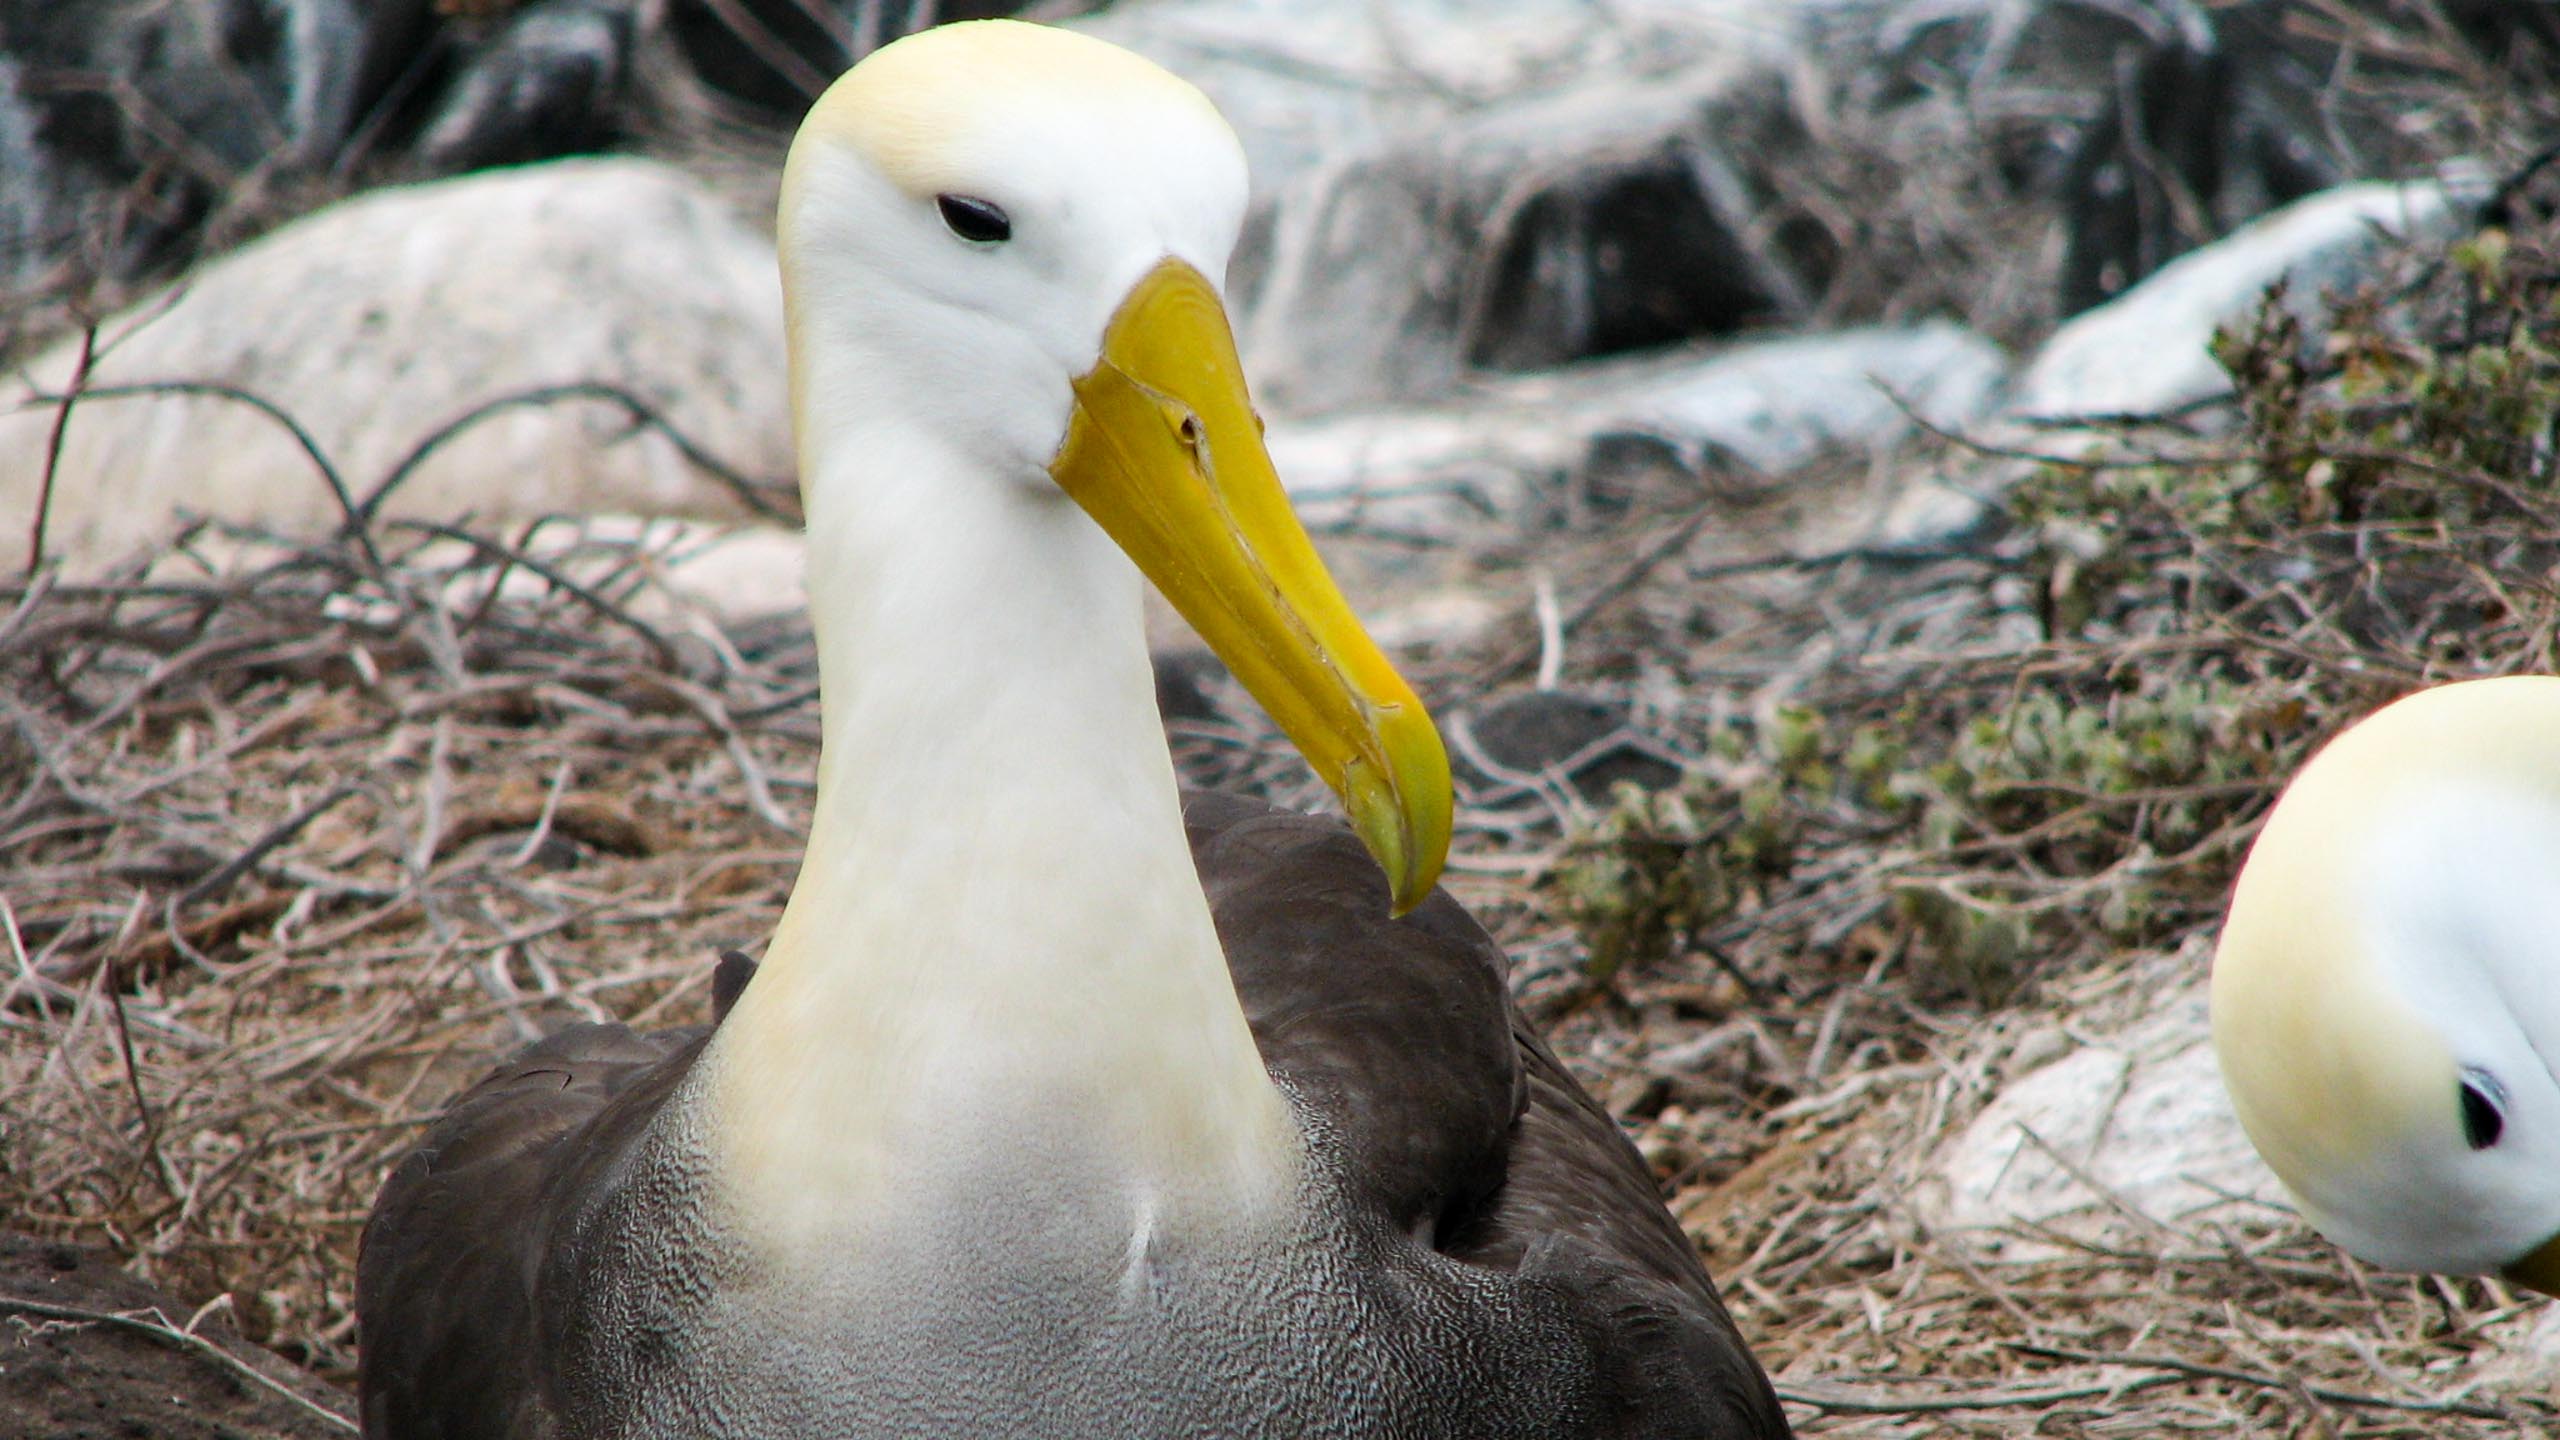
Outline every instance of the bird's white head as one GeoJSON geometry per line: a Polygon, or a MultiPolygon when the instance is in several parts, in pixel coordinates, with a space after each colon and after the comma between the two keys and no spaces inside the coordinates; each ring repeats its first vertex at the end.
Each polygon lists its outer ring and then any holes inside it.
{"type": "Polygon", "coordinates": [[[2560,1293],[2560,678],[2523,677],[2449,685],[2400,700],[2350,729],[2317,754],[2279,800],[2243,868],[2214,964],[2212,1007],[2215,1044],[2236,1110],[2257,1148],[2321,1231],[2357,1256],[2391,1267],[2457,1273],[2498,1272],[2545,1293],[2560,1293]]]}
{"type": "Polygon", "coordinates": [[[1090,367],[1115,309],[1149,271],[1171,258],[1213,283],[1222,275],[1247,203],[1246,163],[1234,134],[1198,89],[1126,50],[1072,32],[1000,20],[937,27],[886,45],[842,76],[809,111],[786,164],[778,227],[804,439],[892,419],[971,439],[986,467],[1013,478],[1042,480],[1070,416],[1071,382],[1090,367]]]}
{"type": "MultiPolygon", "coordinates": [[[[1233,132],[1198,90],[1139,56],[1076,33],[1005,20],[928,29],[873,52],[829,89],[805,120],[786,167],[778,223],[804,492],[812,528],[811,591],[825,621],[821,571],[890,528],[905,536],[1000,531],[1027,537],[985,581],[1029,594],[1027,571],[1081,563],[1107,537],[1188,619],[1333,788],[1390,877],[1400,910],[1427,895],[1444,857],[1451,819],[1446,757],[1426,712],[1361,629],[1290,510],[1247,393],[1219,285],[1248,201],[1245,161],[1233,132]]],[[[921,557],[872,557],[865,585],[921,557]]]]}

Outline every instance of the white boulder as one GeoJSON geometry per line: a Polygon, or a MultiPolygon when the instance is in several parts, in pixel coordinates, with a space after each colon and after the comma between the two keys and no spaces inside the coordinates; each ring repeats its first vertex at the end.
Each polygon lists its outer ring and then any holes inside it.
{"type": "Polygon", "coordinates": [[[2199,979],[2162,995],[2144,1018],[2096,1043],[2078,1044],[2054,1035],[2062,1052],[2012,1077],[1974,1120],[1940,1147],[1913,1199],[1916,1217],[1933,1232],[1965,1232],[1988,1250],[2035,1249],[2027,1229],[2048,1223],[2089,1220],[2103,1229],[2151,1226],[2181,1232],[2208,1215],[2229,1215],[2237,1203],[2290,1208],[2233,1114],[2211,1050],[2205,983],[2199,979]]]}
{"type": "Polygon", "coordinates": [[[1366,523],[1445,536],[1472,521],[1529,519],[1556,476],[1584,470],[1604,447],[1634,442],[1685,468],[1722,467],[1779,476],[1833,452],[1873,452],[1910,434],[1915,414],[1941,426],[1960,427],[1980,418],[2003,394],[2009,360],[1997,346],[1959,325],[1936,322],[1907,328],[1841,331],[1605,360],[1539,374],[1483,380],[1447,403],[1351,412],[1309,420],[1273,419],[1268,432],[1273,458],[1304,513],[1318,525],[1366,523]]]}
{"type": "Polygon", "coordinates": [[[2350,289],[2395,244],[2459,234],[2481,192],[2471,181],[2350,184],[2303,199],[2173,261],[2121,296],[2066,323],[2041,348],[2022,375],[2012,410],[2021,417],[2043,419],[2155,413],[2230,393],[2230,379],[2210,355],[2216,329],[2244,319],[2273,285],[2287,285],[2286,303],[2308,324],[2317,325],[2324,292],[2350,289]]]}
{"type": "MultiPolygon", "coordinates": [[[[432,433],[481,406],[545,387],[599,385],[627,392],[728,469],[779,491],[792,480],[779,289],[772,244],[678,171],[637,159],[558,162],[376,192],[319,211],[190,274],[166,292],[100,324],[88,390],[208,382],[252,395],[294,417],[360,502],[432,433]]],[[[68,411],[48,509],[47,554],[89,571],[161,543],[190,515],[291,533],[324,532],[343,518],[319,470],[276,419],[241,401],[207,394],[113,393],[83,397],[68,411]]],[[[500,522],[553,513],[737,517],[749,511],[736,494],[618,402],[575,398],[503,408],[438,445],[384,502],[384,514],[500,522]]],[[[0,388],[0,507],[14,540],[34,517],[50,441],[79,352],[78,338],[54,346],[0,388]]]]}
{"type": "Polygon", "coordinates": [[[1231,272],[1240,341],[1267,403],[1303,413],[1441,397],[1478,366],[1515,371],[1736,330],[1800,312],[1803,290],[1790,253],[1757,223],[1753,165],[1780,158],[1726,154],[1720,135],[1788,130],[1794,122],[1774,87],[1741,83],[1783,70],[1798,23],[1791,9],[1739,0],[1623,0],[1600,11],[1582,0],[1136,0],[1074,23],[1152,57],[1199,84],[1237,126],[1254,171],[1255,205],[1231,272]],[[1753,118],[1726,124],[1727,107],[1753,118]]]}

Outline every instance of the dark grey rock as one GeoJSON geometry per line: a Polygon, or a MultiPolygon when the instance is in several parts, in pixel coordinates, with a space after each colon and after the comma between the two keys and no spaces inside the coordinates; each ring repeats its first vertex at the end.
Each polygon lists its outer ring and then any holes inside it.
{"type": "Polygon", "coordinates": [[[2172,22],[2119,56],[2116,76],[2095,119],[2078,139],[2062,183],[2061,206],[2067,243],[2056,296],[2061,313],[2074,314],[2111,299],[2184,252],[2256,216],[2342,179],[2340,163],[2274,110],[2263,45],[2226,43],[2203,12],[2183,4],[2169,7],[2172,22]]]}
{"type": "Polygon", "coordinates": [[[415,163],[426,172],[441,174],[606,149],[624,137],[636,16],[623,0],[561,0],[529,11],[481,44],[438,98],[413,147],[415,163]]]}
{"type": "MultiPolygon", "coordinates": [[[[84,295],[95,283],[145,279],[361,182],[420,178],[622,147],[639,136],[735,121],[782,136],[850,57],[923,22],[1018,10],[1021,0],[960,0],[887,7],[854,0],[73,0],[0,0],[0,295],[84,295]]],[[[0,307],[0,348],[8,347],[11,310],[0,307]]]]}
{"type": "Polygon", "coordinates": [[[834,76],[881,42],[930,24],[1013,15],[1025,8],[1025,0],[899,0],[895,3],[859,0],[669,0],[664,9],[663,31],[694,73],[714,92],[744,107],[765,124],[788,130],[834,76]]]}
{"type": "Polygon", "coordinates": [[[2542,74],[2560,57],[2560,4],[2545,0],[1961,0],[1847,0],[1809,10],[1810,49],[1827,57],[1864,57],[1864,64],[1829,62],[1844,87],[1883,114],[1950,104],[1981,121],[1981,158],[2021,202],[2052,215],[2060,243],[2051,272],[2055,316],[2068,316],[2114,298],[2172,261],[2304,196],[2356,179],[2412,177],[2440,161],[2466,125],[2455,70],[2484,74],[2508,63],[2542,74]]]}
{"type": "Polygon", "coordinates": [[[1597,695],[1560,689],[1523,691],[1495,697],[1465,707],[1448,718],[1453,766],[1462,782],[1480,792],[1480,803],[1503,803],[1542,783],[1562,781],[1588,800],[1605,800],[1620,783],[1651,791],[1677,785],[1684,771],[1663,747],[1631,726],[1625,704],[1597,695]]]}

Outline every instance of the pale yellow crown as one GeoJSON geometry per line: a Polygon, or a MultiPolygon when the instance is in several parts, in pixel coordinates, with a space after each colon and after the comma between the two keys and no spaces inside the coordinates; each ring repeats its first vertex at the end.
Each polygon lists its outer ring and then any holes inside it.
{"type": "Polygon", "coordinates": [[[919,196],[950,188],[984,167],[986,146],[1006,144],[1027,127],[1068,120],[1109,127],[1128,119],[1161,116],[1166,106],[1196,111],[1210,125],[1223,131],[1224,123],[1202,92],[1158,65],[1125,49],[1074,32],[1017,21],[989,20],[944,25],[902,38],[871,54],[826,90],[803,123],[801,138],[847,142],[864,153],[900,188],[919,196]]]}

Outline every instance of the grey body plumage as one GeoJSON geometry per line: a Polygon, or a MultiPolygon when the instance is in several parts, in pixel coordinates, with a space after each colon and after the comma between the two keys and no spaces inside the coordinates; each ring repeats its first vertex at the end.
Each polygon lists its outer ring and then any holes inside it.
{"type": "Polygon", "coordinates": [[[860,1297],[837,1296],[769,1266],[724,1230],[686,1087],[704,1032],[643,1036],[615,1026],[579,1027],[534,1047],[466,1096],[387,1186],[368,1234],[361,1280],[366,1434],[378,1440],[653,1440],[659,1437],[1260,1436],[1767,1440],[1787,1433],[1774,1397],[1632,1148],[1522,1022],[1502,985],[1500,952],[1445,896],[1391,923],[1375,868],[1340,824],[1204,795],[1189,804],[1194,846],[1255,1036],[1302,1123],[1310,1162],[1291,1231],[1239,1247],[1187,1247],[1179,1235],[1152,1236],[1137,1252],[1096,1224],[1043,1224],[1041,1193],[986,1195],[981,1213],[885,1255],[860,1297]]]}

